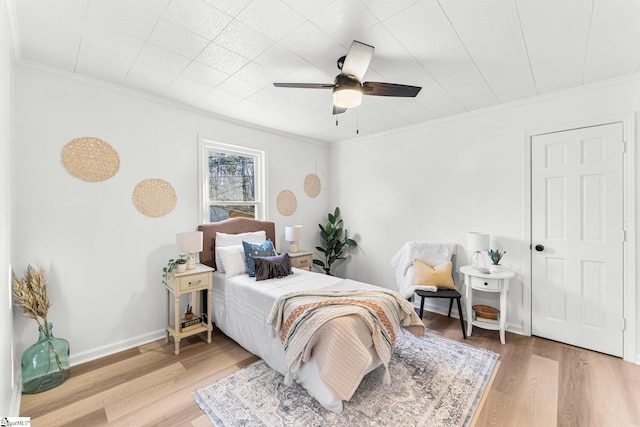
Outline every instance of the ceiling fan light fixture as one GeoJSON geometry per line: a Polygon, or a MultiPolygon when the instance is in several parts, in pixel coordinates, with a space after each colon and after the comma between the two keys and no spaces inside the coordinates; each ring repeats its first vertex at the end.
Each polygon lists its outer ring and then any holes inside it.
{"type": "Polygon", "coordinates": [[[346,110],[360,105],[363,95],[372,96],[395,97],[416,97],[420,91],[422,87],[383,82],[362,81],[372,59],[374,47],[358,41],[354,40],[346,55],[338,59],[337,65],[341,72],[335,79],[333,84],[315,83],[274,83],[275,87],[280,87],[314,89],[332,89],[333,106],[332,115],[343,114],[346,110]]]}
{"type": "Polygon", "coordinates": [[[358,87],[349,87],[345,88],[335,88],[333,92],[333,102],[337,107],[344,108],[352,108],[357,106],[361,104],[362,98],[362,89],[358,87]]]}

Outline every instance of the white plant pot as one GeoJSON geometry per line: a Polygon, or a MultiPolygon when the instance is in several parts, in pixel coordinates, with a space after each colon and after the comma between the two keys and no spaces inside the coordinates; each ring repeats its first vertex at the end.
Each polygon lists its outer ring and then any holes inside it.
{"type": "Polygon", "coordinates": [[[186,264],[175,264],[176,272],[181,273],[186,271],[186,264]]]}
{"type": "Polygon", "coordinates": [[[489,271],[492,273],[497,273],[501,271],[503,266],[495,264],[491,264],[489,267],[489,271]]]}

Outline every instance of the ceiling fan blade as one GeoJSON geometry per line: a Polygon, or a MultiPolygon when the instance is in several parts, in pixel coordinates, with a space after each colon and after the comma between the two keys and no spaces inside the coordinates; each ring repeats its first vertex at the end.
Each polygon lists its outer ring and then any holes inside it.
{"type": "Polygon", "coordinates": [[[363,94],[366,95],[384,96],[403,97],[415,97],[420,91],[422,87],[390,83],[378,82],[363,82],[363,94]]]}
{"type": "Polygon", "coordinates": [[[347,109],[345,108],[339,107],[335,105],[333,105],[333,115],[341,114],[345,112],[346,112],[347,109]]]}
{"type": "Polygon", "coordinates": [[[324,89],[333,88],[334,84],[307,83],[273,83],[274,87],[296,88],[319,89],[324,89]]]}
{"type": "Polygon", "coordinates": [[[352,75],[359,81],[361,81],[371,61],[373,55],[374,47],[354,40],[347,54],[341,69],[343,74],[352,75]]]}

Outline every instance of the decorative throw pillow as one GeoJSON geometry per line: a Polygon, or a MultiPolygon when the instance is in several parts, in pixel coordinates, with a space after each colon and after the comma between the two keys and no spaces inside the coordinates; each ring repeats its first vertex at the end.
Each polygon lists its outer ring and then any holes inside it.
{"type": "Polygon", "coordinates": [[[414,286],[435,286],[439,288],[450,289],[456,289],[452,276],[452,262],[450,261],[444,264],[434,267],[431,266],[415,258],[413,261],[415,272],[414,286]]]}
{"type": "Polygon", "coordinates": [[[240,233],[238,234],[232,234],[216,232],[215,250],[215,257],[216,267],[218,272],[224,272],[224,267],[218,252],[218,248],[230,246],[242,245],[243,240],[252,243],[261,243],[266,241],[266,232],[262,229],[261,231],[240,233]]]}
{"type": "Polygon", "coordinates": [[[271,240],[267,240],[263,243],[259,244],[250,243],[245,241],[242,242],[244,249],[245,257],[247,268],[247,272],[250,278],[255,276],[255,268],[253,260],[253,257],[260,256],[275,256],[276,254],[271,240]]]}
{"type": "Polygon", "coordinates": [[[247,272],[247,268],[243,244],[231,246],[221,247],[217,249],[217,253],[219,254],[221,262],[221,266],[226,278],[247,272]]]}
{"type": "Polygon", "coordinates": [[[255,266],[255,275],[256,281],[259,281],[269,279],[285,277],[292,274],[292,270],[288,253],[284,253],[280,255],[263,257],[259,256],[253,258],[255,266]]]}

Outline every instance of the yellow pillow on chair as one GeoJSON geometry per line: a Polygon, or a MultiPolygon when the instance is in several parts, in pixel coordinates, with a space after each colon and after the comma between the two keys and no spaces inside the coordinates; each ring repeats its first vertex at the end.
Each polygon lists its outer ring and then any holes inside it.
{"type": "Polygon", "coordinates": [[[413,261],[415,273],[414,286],[434,286],[445,289],[456,289],[452,276],[452,263],[451,261],[441,265],[433,267],[415,258],[413,261]]]}

